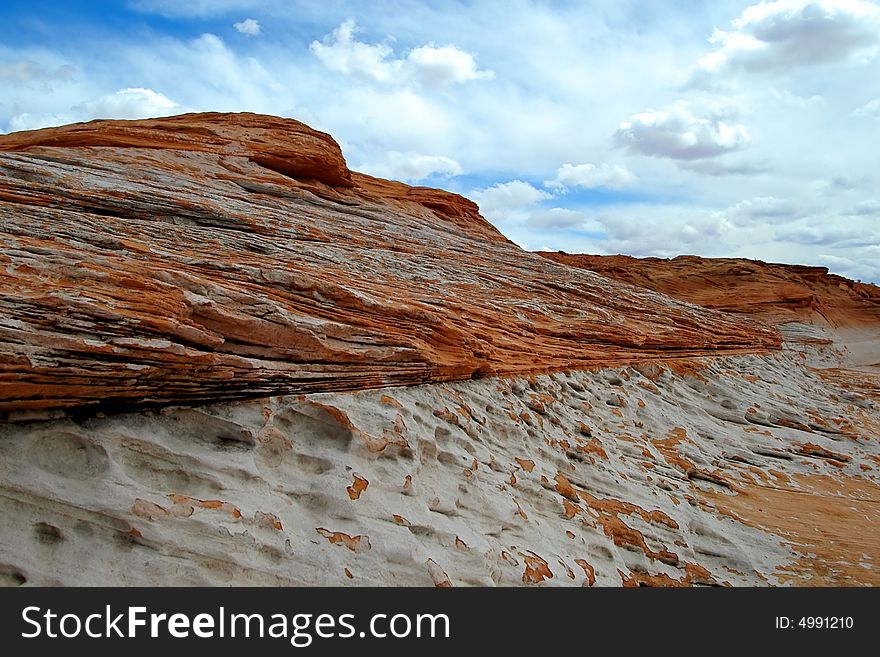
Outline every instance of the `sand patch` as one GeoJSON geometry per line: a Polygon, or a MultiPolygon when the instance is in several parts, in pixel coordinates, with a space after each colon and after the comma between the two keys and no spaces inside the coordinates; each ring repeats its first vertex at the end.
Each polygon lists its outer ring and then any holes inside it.
{"type": "Polygon", "coordinates": [[[719,512],[729,515],[751,526],[763,528],[780,536],[795,550],[802,555],[796,562],[779,568],[781,582],[800,586],[835,586],[880,585],[880,486],[858,477],[846,476],[839,477],[794,475],[793,479],[798,488],[772,487],[750,484],[740,485],[741,493],[733,497],[708,491],[703,494],[714,502],[719,512]]]}

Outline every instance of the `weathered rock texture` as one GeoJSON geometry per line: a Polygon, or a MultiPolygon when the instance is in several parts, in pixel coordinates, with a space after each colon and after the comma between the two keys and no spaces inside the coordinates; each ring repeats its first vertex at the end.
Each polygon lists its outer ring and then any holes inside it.
{"type": "Polygon", "coordinates": [[[328,393],[98,417],[0,425],[0,571],[10,583],[165,585],[610,585],[880,585],[880,394],[830,382],[799,364],[799,353],[788,350],[774,355],[681,360],[518,378],[495,378],[350,393],[328,393]]]}
{"type": "Polygon", "coordinates": [[[621,363],[649,357],[762,351],[780,345],[779,333],[761,323],[688,305],[520,250],[483,219],[472,202],[447,192],[412,187],[351,173],[333,139],[296,121],[248,114],[201,114],[144,121],[106,121],[0,136],[0,412],[139,403],[215,401],[245,396],[343,390],[621,363]]]}
{"type": "Polygon", "coordinates": [[[880,576],[880,383],[877,367],[876,291],[814,270],[736,261],[635,261],[524,253],[483,220],[473,203],[454,195],[349,173],[334,141],[296,122],[251,115],[192,115],[152,121],[105,122],[0,136],[0,339],[0,516],[0,583],[110,585],[266,584],[687,586],[700,585],[879,585],[880,576]],[[682,297],[679,302],[628,281],[682,297]]]}

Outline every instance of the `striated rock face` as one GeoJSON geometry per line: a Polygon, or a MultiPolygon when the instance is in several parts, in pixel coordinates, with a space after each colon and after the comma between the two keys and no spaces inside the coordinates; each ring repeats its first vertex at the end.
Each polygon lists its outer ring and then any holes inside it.
{"type": "Polygon", "coordinates": [[[644,287],[705,307],[757,318],[777,327],[787,341],[793,343],[827,345],[839,351],[826,364],[838,363],[856,367],[880,365],[880,287],[853,281],[830,273],[826,268],[767,263],[742,259],[716,259],[682,256],[673,259],[635,258],[628,256],[601,256],[543,252],[542,256],[558,263],[596,272],[617,280],[644,287]]]}
{"type": "Polygon", "coordinates": [[[654,290],[702,306],[734,313],[753,315],[775,325],[793,322],[806,322],[836,328],[880,325],[880,288],[874,285],[860,283],[829,273],[827,268],[767,263],[755,260],[682,256],[671,259],[641,258],[621,255],[607,256],[572,254],[561,252],[540,252],[542,256],[559,263],[596,272],[614,279],[654,290]]]}
{"type": "Polygon", "coordinates": [[[752,320],[703,309],[519,250],[483,219],[473,203],[453,194],[351,174],[333,138],[295,121],[247,114],[198,114],[144,121],[106,121],[0,136],[0,412],[172,402],[197,402],[273,394],[321,392],[623,363],[645,358],[762,351],[780,346],[777,331],[752,320]]]}
{"type": "Polygon", "coordinates": [[[207,113],[141,121],[106,120],[4,135],[0,145],[0,152],[31,151],[34,147],[75,148],[109,147],[116,149],[149,149],[203,153],[246,159],[256,164],[290,177],[312,179],[334,186],[352,186],[351,176],[338,145],[330,135],[315,130],[295,120],[263,115],[207,113]]]}

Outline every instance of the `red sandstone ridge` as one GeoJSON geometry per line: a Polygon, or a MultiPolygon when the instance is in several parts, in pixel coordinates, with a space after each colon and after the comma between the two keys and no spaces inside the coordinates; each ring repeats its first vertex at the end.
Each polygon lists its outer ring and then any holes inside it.
{"type": "Polygon", "coordinates": [[[247,158],[255,163],[290,177],[312,179],[336,186],[351,186],[351,176],[339,147],[330,135],[317,131],[298,121],[270,116],[245,113],[237,114],[232,122],[226,113],[204,113],[151,120],[103,120],[5,135],[0,143],[0,152],[31,151],[36,147],[70,148],[108,147],[119,149],[151,149],[196,152],[247,158]]]}
{"type": "Polygon", "coordinates": [[[754,260],[681,256],[672,259],[642,258],[621,255],[607,256],[572,254],[561,252],[540,252],[542,256],[555,262],[596,272],[613,279],[648,288],[670,296],[709,308],[735,313],[753,315],[775,325],[791,322],[804,322],[837,328],[880,326],[880,288],[874,285],[860,283],[829,273],[827,268],[767,263],[754,260]]]}
{"type": "Polygon", "coordinates": [[[123,404],[209,401],[259,395],[355,389],[626,362],[647,358],[766,350],[780,345],[778,332],[748,319],[706,310],[521,251],[484,220],[473,203],[448,192],[407,186],[350,172],[333,138],[296,121],[248,114],[197,114],[143,121],[100,121],[0,137],[0,411],[123,404]]]}

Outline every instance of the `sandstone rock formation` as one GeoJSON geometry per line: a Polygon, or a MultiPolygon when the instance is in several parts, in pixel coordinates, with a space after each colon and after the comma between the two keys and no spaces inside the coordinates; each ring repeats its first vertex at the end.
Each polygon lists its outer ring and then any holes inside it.
{"type": "Polygon", "coordinates": [[[570,254],[562,252],[540,252],[542,256],[559,263],[595,272],[614,279],[654,290],[673,297],[709,308],[756,317],[781,329],[791,338],[829,343],[840,333],[847,334],[846,342],[875,342],[873,353],[855,357],[880,364],[880,287],[851,280],[829,273],[827,268],[767,263],[755,260],[682,256],[670,259],[570,254]],[[812,326],[814,330],[805,330],[804,325],[812,326]]]}
{"type": "Polygon", "coordinates": [[[48,585],[571,585],[575,586],[880,585],[880,389],[876,290],[812,269],[736,261],[650,261],[525,253],[498,233],[466,198],[349,172],[334,140],[295,121],[252,115],[203,114],[144,121],[107,121],[0,136],[0,513],[0,583],[48,585]]]}
{"type": "Polygon", "coordinates": [[[41,585],[341,585],[504,586],[880,585],[880,394],[828,382],[787,350],[773,354],[668,361],[520,378],[494,378],[347,393],[326,393],[135,413],[0,425],[0,573],[8,582],[41,585]]]}
{"type": "Polygon", "coordinates": [[[780,345],[777,332],[754,322],[685,305],[656,294],[522,252],[481,217],[473,203],[455,195],[351,174],[333,138],[292,120],[244,114],[199,114],[144,121],[103,121],[0,136],[0,364],[0,412],[139,403],[214,401],[245,396],[364,388],[624,362],[648,356],[765,350],[780,345]]]}

